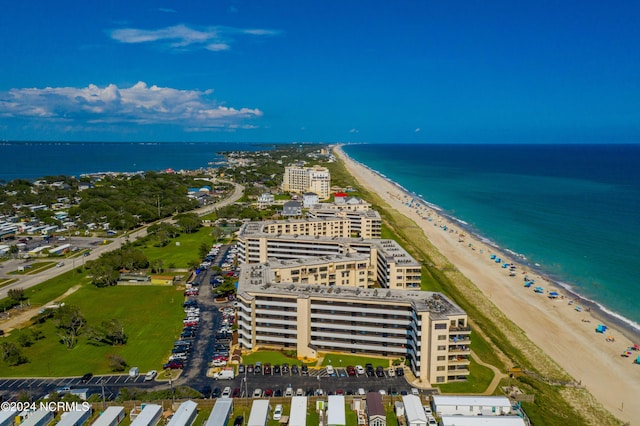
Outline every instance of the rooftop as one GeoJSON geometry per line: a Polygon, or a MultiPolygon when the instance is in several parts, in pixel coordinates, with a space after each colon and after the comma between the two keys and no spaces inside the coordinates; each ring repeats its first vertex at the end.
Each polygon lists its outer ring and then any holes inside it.
{"type": "Polygon", "coordinates": [[[241,266],[238,282],[238,294],[247,299],[252,299],[256,294],[302,297],[331,298],[357,302],[365,301],[382,303],[405,304],[412,305],[417,312],[428,312],[433,320],[444,319],[451,315],[465,315],[464,311],[448,298],[440,293],[420,290],[376,289],[342,286],[327,286],[285,283],[287,282],[276,283],[271,280],[273,272],[268,264],[246,264],[241,266]]]}

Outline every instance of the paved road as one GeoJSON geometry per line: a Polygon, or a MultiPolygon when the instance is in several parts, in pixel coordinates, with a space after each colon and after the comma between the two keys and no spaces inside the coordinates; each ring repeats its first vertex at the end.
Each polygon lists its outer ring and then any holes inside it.
{"type": "MultiPolygon", "coordinates": [[[[19,276],[18,281],[9,285],[5,286],[0,289],[0,299],[7,297],[9,289],[18,288],[27,289],[66,272],[70,271],[76,266],[88,260],[94,260],[104,253],[118,249],[127,241],[137,239],[146,235],[148,225],[145,226],[130,233],[111,240],[110,244],[96,246],[87,257],[82,256],[66,259],[64,265],[60,267],[51,268],[36,274],[19,276]]],[[[243,196],[244,186],[231,182],[223,181],[234,185],[234,191],[232,195],[224,200],[216,203],[198,208],[194,212],[200,216],[207,214],[227,205],[234,203],[243,196]]],[[[171,220],[171,217],[163,220],[164,221],[171,220]]]]}

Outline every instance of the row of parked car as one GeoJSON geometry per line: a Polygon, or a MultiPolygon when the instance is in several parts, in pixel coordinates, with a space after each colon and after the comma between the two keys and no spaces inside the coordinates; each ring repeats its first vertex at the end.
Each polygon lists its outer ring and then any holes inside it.
{"type": "Polygon", "coordinates": [[[269,363],[256,362],[255,364],[246,364],[248,365],[240,364],[238,367],[238,374],[257,374],[270,375],[274,374],[279,375],[279,374],[308,375],[308,366],[304,364],[299,365],[295,364],[290,366],[286,363],[282,364],[282,366],[278,364],[272,365],[269,363]]]}
{"type": "Polygon", "coordinates": [[[230,354],[230,347],[232,340],[232,327],[235,320],[234,309],[230,307],[221,308],[222,316],[222,320],[220,325],[216,331],[215,338],[215,343],[213,357],[211,363],[212,366],[217,367],[225,366],[229,360],[230,354]]]}
{"type": "Polygon", "coordinates": [[[189,356],[191,349],[191,342],[195,337],[199,326],[200,312],[197,301],[190,299],[184,302],[185,318],[183,321],[183,329],[180,336],[180,340],[175,341],[172,351],[167,363],[162,366],[166,369],[182,369],[189,356]]]}

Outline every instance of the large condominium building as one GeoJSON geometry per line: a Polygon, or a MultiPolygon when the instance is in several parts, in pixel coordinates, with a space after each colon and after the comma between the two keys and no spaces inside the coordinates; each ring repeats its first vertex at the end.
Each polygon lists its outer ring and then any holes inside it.
{"type": "Polygon", "coordinates": [[[296,350],[298,357],[316,358],[320,352],[339,352],[377,355],[407,359],[414,374],[425,383],[443,383],[465,380],[469,374],[470,330],[466,313],[446,297],[438,293],[419,291],[376,289],[343,286],[303,285],[284,281],[276,282],[275,278],[281,269],[272,270],[270,264],[241,265],[238,288],[238,340],[242,350],[255,350],[259,348],[286,348],[296,350]]]}
{"type": "Polygon", "coordinates": [[[241,227],[238,237],[238,259],[240,263],[261,263],[273,259],[281,260],[358,253],[367,255],[376,273],[375,280],[381,286],[387,288],[419,288],[421,280],[421,265],[393,240],[379,239],[347,238],[350,234],[350,221],[343,219],[328,219],[326,220],[312,220],[249,222],[241,227]]]}
{"type": "Polygon", "coordinates": [[[374,238],[381,238],[381,233],[382,221],[379,213],[374,210],[349,210],[327,209],[315,209],[316,206],[322,206],[325,204],[317,204],[308,213],[308,217],[316,219],[320,219],[343,218],[348,219],[351,225],[351,237],[374,238]]]}
{"type": "Polygon", "coordinates": [[[283,191],[288,192],[300,193],[311,192],[316,193],[321,200],[328,199],[330,195],[330,174],[327,168],[316,166],[309,168],[305,168],[297,166],[290,166],[285,168],[282,187],[283,191]]]}
{"type": "Polygon", "coordinates": [[[368,287],[374,284],[376,271],[371,263],[369,255],[354,253],[349,253],[345,255],[337,255],[278,261],[270,259],[268,263],[271,273],[270,282],[278,283],[282,282],[296,284],[332,286],[337,285],[355,287],[368,287]]]}

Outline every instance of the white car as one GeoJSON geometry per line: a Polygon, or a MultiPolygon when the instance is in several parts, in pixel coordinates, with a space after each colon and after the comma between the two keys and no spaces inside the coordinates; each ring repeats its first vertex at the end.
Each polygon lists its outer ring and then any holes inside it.
{"type": "Polygon", "coordinates": [[[155,370],[150,370],[150,371],[146,373],[144,380],[147,381],[149,381],[154,380],[157,375],[157,371],[155,370]]]}
{"type": "Polygon", "coordinates": [[[335,372],[334,368],[330,365],[326,367],[327,374],[329,374],[331,376],[335,374],[335,372]]]}
{"type": "Polygon", "coordinates": [[[428,416],[428,425],[436,425],[438,424],[434,417],[432,416],[428,416]]]}
{"type": "Polygon", "coordinates": [[[358,375],[362,375],[366,373],[365,372],[364,368],[360,365],[356,365],[355,368],[356,372],[358,375]]]}
{"type": "Polygon", "coordinates": [[[231,388],[229,387],[225,387],[221,395],[221,397],[225,397],[229,398],[231,395],[231,388]]]}
{"type": "Polygon", "coordinates": [[[419,396],[419,390],[416,388],[411,388],[411,394],[417,396],[419,396]]]}
{"type": "Polygon", "coordinates": [[[281,404],[277,404],[275,407],[273,415],[273,420],[277,420],[276,421],[281,419],[283,408],[281,404]]]}
{"type": "Polygon", "coordinates": [[[262,390],[258,388],[259,389],[255,389],[253,393],[253,397],[256,398],[261,397],[262,395],[262,390]]]}
{"type": "Polygon", "coordinates": [[[366,392],[364,388],[359,388],[358,391],[358,395],[362,396],[366,395],[366,392]]]}

